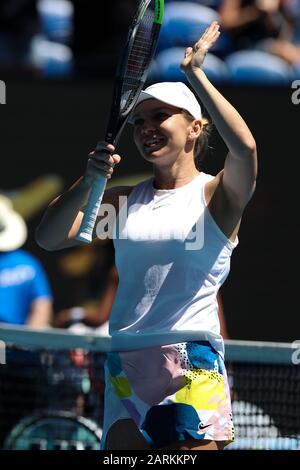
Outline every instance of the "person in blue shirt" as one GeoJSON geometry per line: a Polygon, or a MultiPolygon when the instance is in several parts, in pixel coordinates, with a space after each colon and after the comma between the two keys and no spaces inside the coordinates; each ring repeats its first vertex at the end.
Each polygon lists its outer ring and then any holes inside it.
{"type": "Polygon", "coordinates": [[[52,294],[46,274],[40,262],[33,255],[19,248],[25,243],[27,235],[27,231],[25,223],[21,216],[14,211],[10,200],[0,195],[0,323],[5,323],[23,325],[29,326],[33,328],[41,328],[49,326],[52,316],[52,294]]]}

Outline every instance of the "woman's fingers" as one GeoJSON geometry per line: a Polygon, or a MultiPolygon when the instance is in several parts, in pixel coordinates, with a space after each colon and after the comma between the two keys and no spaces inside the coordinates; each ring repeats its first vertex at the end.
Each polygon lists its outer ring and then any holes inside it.
{"type": "Polygon", "coordinates": [[[115,147],[111,144],[108,143],[104,141],[99,141],[96,146],[96,151],[100,151],[105,150],[109,152],[109,153],[113,153],[115,151],[115,147]]]}
{"type": "Polygon", "coordinates": [[[186,49],[184,58],[181,64],[181,68],[184,72],[192,67],[202,68],[206,55],[209,50],[214,44],[217,40],[220,35],[220,31],[219,30],[220,26],[218,22],[214,21],[204,32],[198,41],[195,43],[193,48],[189,47],[186,49]]]}
{"type": "Polygon", "coordinates": [[[117,154],[114,154],[113,156],[112,154],[112,158],[114,159],[114,164],[116,164],[120,163],[121,159],[121,156],[117,154]]]}
{"type": "Polygon", "coordinates": [[[95,155],[90,155],[90,159],[89,159],[95,166],[99,168],[103,167],[104,168],[108,168],[113,167],[120,162],[121,158],[119,155],[115,154],[111,156],[101,154],[97,155],[93,154],[95,155]]]}
{"type": "Polygon", "coordinates": [[[90,169],[97,170],[102,174],[102,172],[106,175],[111,175],[113,172],[113,167],[108,165],[103,162],[90,161],[90,169]]]}
{"type": "Polygon", "coordinates": [[[96,151],[91,152],[89,156],[91,158],[96,161],[105,162],[109,164],[113,164],[115,163],[112,155],[109,154],[109,153],[102,150],[103,151],[98,151],[94,150],[96,151]]]}
{"type": "Polygon", "coordinates": [[[196,44],[197,48],[199,49],[203,44],[205,47],[209,47],[216,41],[220,34],[219,30],[220,26],[217,22],[213,22],[210,26],[210,27],[206,29],[204,33],[200,39],[196,44]]]}
{"type": "Polygon", "coordinates": [[[89,154],[88,162],[86,172],[86,176],[89,182],[100,176],[103,176],[109,179],[114,171],[114,166],[120,162],[121,158],[118,154],[113,154],[115,148],[112,144],[108,144],[107,142],[102,141],[97,143],[95,150],[89,154]]]}
{"type": "Polygon", "coordinates": [[[188,47],[185,52],[185,57],[187,57],[193,52],[193,48],[192,47],[188,47]]]}

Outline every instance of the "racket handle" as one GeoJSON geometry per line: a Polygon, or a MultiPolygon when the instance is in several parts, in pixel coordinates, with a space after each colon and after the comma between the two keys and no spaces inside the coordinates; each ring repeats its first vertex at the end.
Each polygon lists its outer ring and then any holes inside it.
{"type": "Polygon", "coordinates": [[[92,236],[94,228],[103,196],[106,186],[107,182],[107,178],[103,177],[100,177],[96,180],[95,180],[92,186],[83,218],[78,233],[75,238],[79,241],[86,243],[90,243],[92,240],[92,236]]]}

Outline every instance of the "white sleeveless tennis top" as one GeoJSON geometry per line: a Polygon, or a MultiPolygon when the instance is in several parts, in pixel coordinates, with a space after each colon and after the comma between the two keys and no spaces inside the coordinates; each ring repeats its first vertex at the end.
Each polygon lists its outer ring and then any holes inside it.
{"type": "Polygon", "coordinates": [[[204,185],[215,177],[201,173],[184,187],[168,190],[159,190],[154,188],[152,178],[135,186],[118,214],[114,230],[114,241],[116,256],[116,264],[119,275],[119,284],[111,315],[109,332],[112,338],[112,350],[121,351],[189,341],[206,340],[223,356],[224,348],[218,316],[217,292],[229,273],[231,253],[239,241],[232,243],[223,233],[213,219],[206,205],[204,194],[204,185]]]}

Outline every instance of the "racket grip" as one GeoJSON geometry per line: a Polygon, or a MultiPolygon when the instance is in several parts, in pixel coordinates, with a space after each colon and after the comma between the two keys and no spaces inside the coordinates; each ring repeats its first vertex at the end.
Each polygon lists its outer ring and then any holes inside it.
{"type": "Polygon", "coordinates": [[[86,243],[90,243],[92,240],[92,236],[94,228],[103,196],[106,186],[107,182],[107,178],[103,177],[100,177],[96,180],[95,180],[92,186],[83,218],[81,223],[80,228],[75,238],[79,241],[86,243]]]}

